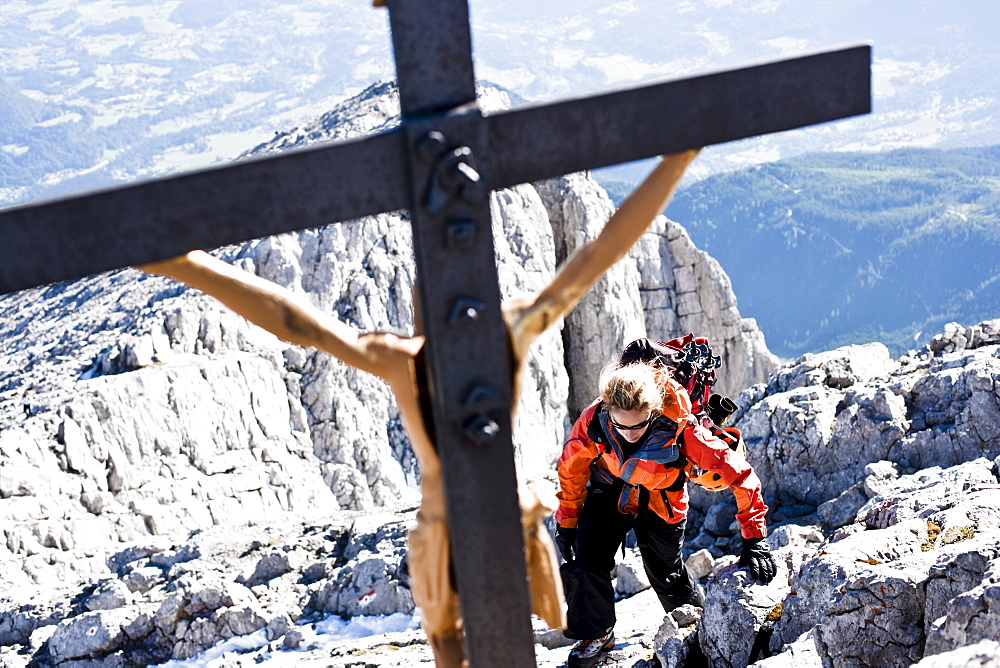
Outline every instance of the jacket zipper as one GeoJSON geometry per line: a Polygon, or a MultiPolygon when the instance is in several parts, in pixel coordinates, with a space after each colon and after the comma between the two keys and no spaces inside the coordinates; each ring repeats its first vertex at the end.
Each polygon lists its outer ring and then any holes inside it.
{"type": "Polygon", "coordinates": [[[672,518],[674,517],[674,513],[670,502],[667,496],[666,490],[660,490],[662,500],[667,510],[669,517],[672,518]]]}

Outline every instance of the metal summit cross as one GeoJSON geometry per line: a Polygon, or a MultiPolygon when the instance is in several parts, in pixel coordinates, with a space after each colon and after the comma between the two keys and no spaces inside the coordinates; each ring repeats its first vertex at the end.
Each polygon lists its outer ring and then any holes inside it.
{"type": "Polygon", "coordinates": [[[433,426],[443,465],[456,581],[465,625],[467,654],[472,666],[535,666],[511,436],[511,369],[503,325],[490,221],[489,190],[565,174],[837,119],[870,112],[870,47],[863,46],[575,100],[483,115],[476,101],[467,0],[389,0],[390,19],[402,115],[402,127],[381,134],[74,197],[0,211],[0,294],[251,239],[401,209],[410,210],[432,395],[433,426]]]}

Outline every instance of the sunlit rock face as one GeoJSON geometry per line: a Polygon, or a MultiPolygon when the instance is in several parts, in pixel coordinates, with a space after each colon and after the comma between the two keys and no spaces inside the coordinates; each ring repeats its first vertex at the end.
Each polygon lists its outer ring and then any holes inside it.
{"type": "MultiPolygon", "coordinates": [[[[288,345],[219,306],[214,300],[161,277],[125,270],[0,297],[0,526],[0,643],[26,659],[42,651],[59,663],[124,655],[135,664],[193,655],[220,640],[266,627],[271,635],[292,628],[302,614],[413,611],[405,566],[404,526],[417,502],[419,473],[392,396],[383,382],[314,350],[288,345]],[[401,527],[393,537],[353,551],[341,526],[373,514],[376,526],[401,527]],[[219,546],[247,543],[237,554],[219,546]]],[[[596,371],[635,336],[668,339],[692,331],[709,338],[724,361],[719,388],[730,394],[765,379],[774,362],[754,324],[740,317],[727,278],[715,262],[693,247],[682,228],[660,217],[626,259],[610,271],[571,315],[535,342],[522,377],[514,438],[515,457],[523,478],[551,478],[569,424],[595,393],[596,371]]],[[[240,244],[216,251],[225,260],[286,287],[360,330],[413,333],[413,265],[409,219],[397,212],[240,244]]],[[[586,174],[493,192],[491,205],[500,289],[504,299],[537,292],[552,280],[559,262],[598,232],[613,210],[606,193],[586,174]]],[[[383,130],[397,123],[398,105],[392,85],[378,84],[308,126],[281,133],[249,156],[383,130]]],[[[501,90],[483,88],[482,106],[497,109],[508,104],[501,90]]]]}

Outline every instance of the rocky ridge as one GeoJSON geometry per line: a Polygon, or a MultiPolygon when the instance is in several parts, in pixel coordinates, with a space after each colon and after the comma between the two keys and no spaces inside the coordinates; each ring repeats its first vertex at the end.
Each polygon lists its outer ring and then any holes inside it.
{"type": "MultiPolygon", "coordinates": [[[[406,581],[403,539],[419,476],[392,398],[380,382],[312,350],[287,345],[218,306],[214,301],[165,279],[126,270],[0,297],[0,527],[0,662],[9,663],[142,665],[195,654],[225,639],[263,630],[288,645],[299,619],[313,625],[320,616],[412,611],[406,581]]],[[[740,317],[726,276],[676,225],[660,218],[633,252],[563,327],[548,333],[534,346],[521,393],[514,441],[519,468],[529,480],[550,477],[569,421],[570,387],[585,398],[592,371],[564,353],[588,345],[611,354],[634,336],[669,338],[695,330],[711,339],[727,362],[729,391],[764,378],[775,363],[753,322],[740,317]],[[637,322],[609,328],[609,318],[643,313],[637,322]]],[[[411,288],[414,276],[408,221],[401,214],[389,214],[247,243],[218,251],[225,259],[309,297],[314,303],[364,330],[412,331],[411,288]]],[[[492,206],[502,293],[506,298],[539,289],[552,277],[557,262],[599,229],[611,206],[606,194],[585,174],[494,192],[492,206]]],[[[278,135],[253,155],[391,127],[399,110],[391,84],[378,84],[306,127],[278,135]]],[[[502,92],[483,88],[484,107],[504,105],[502,92]]]]}
{"type": "MultiPolygon", "coordinates": [[[[927,666],[995,665],[1000,659],[1000,597],[1000,441],[982,441],[979,455],[966,461],[912,470],[899,462],[880,460],[864,464],[856,492],[836,495],[819,506],[778,501],[772,506],[770,543],[778,561],[778,576],[767,586],[752,584],[730,554],[733,516],[726,493],[715,494],[704,512],[695,511],[685,554],[707,592],[704,609],[681,609],[666,617],[648,587],[636,549],[628,547],[616,570],[619,622],[610,662],[635,668],[655,666],[826,666],[830,665],[927,666]]],[[[40,586],[18,601],[7,594],[0,607],[0,644],[10,646],[0,657],[11,666],[28,663],[128,665],[194,656],[221,656],[228,667],[293,662],[331,666],[406,666],[432,663],[430,652],[415,626],[405,564],[405,529],[412,520],[412,511],[372,513],[340,511],[332,521],[211,527],[180,538],[148,536],[109,556],[104,576],[59,590],[40,586]],[[360,639],[324,638],[318,633],[332,614],[357,619],[359,615],[381,615],[381,631],[360,639]]],[[[886,378],[911,375],[914,362],[937,388],[953,369],[979,369],[979,377],[1000,378],[1000,336],[986,335],[971,347],[969,334],[1000,331],[1000,320],[968,328],[951,327],[926,350],[891,362],[886,378]]],[[[822,390],[828,376],[814,374],[817,358],[808,356],[774,371],[769,382],[744,393],[739,400],[782,387],[774,381],[782,376],[806,379],[796,389],[822,390]]],[[[562,666],[570,642],[536,622],[536,654],[540,667],[562,666]]],[[[823,356],[852,366],[865,363],[868,350],[851,346],[823,356]]],[[[839,387],[839,411],[851,411],[866,395],[839,387]]],[[[737,426],[746,427],[753,412],[770,410],[768,401],[743,406],[737,426]]],[[[766,483],[777,498],[787,491],[774,478],[766,483]]],[[[751,447],[751,458],[764,470],[762,451],[751,447]]],[[[958,415],[974,398],[954,398],[958,415]]],[[[848,463],[857,453],[846,449],[839,454],[848,463]]]]}
{"type": "MultiPolygon", "coordinates": [[[[996,604],[1000,541],[1000,319],[969,327],[951,324],[924,349],[893,360],[882,345],[850,346],[818,355],[807,355],[773,372],[768,381],[741,394],[735,421],[747,440],[750,457],[762,479],[773,511],[770,544],[779,556],[779,575],[769,586],[749,586],[734,557],[721,556],[709,581],[700,642],[712,666],[760,665],[777,666],[875,665],[981,665],[975,657],[985,653],[996,661],[1000,611],[996,604]]],[[[730,545],[732,508],[728,500],[708,506],[701,530],[688,545],[718,553],[730,545]]]]}

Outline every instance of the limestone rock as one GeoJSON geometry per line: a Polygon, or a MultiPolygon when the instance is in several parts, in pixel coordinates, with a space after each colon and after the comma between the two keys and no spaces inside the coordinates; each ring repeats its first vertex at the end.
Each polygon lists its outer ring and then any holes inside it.
{"type": "Polygon", "coordinates": [[[968,327],[964,327],[960,324],[953,322],[946,325],[941,333],[933,337],[928,347],[932,352],[959,352],[963,350],[976,348],[988,344],[1000,342],[1000,323],[996,321],[989,321],[968,327]]]}
{"type": "Polygon", "coordinates": [[[343,568],[337,580],[328,583],[318,591],[309,606],[318,611],[334,613],[350,617],[360,615],[384,615],[399,612],[413,613],[414,607],[413,600],[408,588],[401,581],[398,565],[379,557],[368,557],[343,568]]]}
{"type": "Polygon", "coordinates": [[[673,668],[682,664],[687,655],[687,645],[681,635],[680,628],[672,616],[668,615],[664,619],[654,637],[654,643],[657,658],[661,666],[673,668]]]}
{"type": "Polygon", "coordinates": [[[857,483],[841,493],[837,497],[824,502],[817,509],[817,514],[824,528],[833,530],[848,525],[854,521],[859,510],[867,503],[868,499],[864,491],[862,483],[857,483]]]}
{"type": "Polygon", "coordinates": [[[922,649],[922,613],[925,601],[922,587],[923,575],[917,570],[889,575],[880,573],[864,574],[848,582],[829,608],[829,615],[820,628],[822,640],[834,662],[874,665],[895,666],[910,665],[921,657],[922,649]]]}
{"type": "Polygon", "coordinates": [[[578,642],[565,636],[563,629],[553,629],[534,633],[535,644],[547,649],[552,650],[570,646],[578,642]]]}
{"type": "Polygon", "coordinates": [[[767,541],[772,551],[787,547],[816,547],[825,540],[823,533],[816,526],[803,526],[795,524],[785,524],[772,530],[767,537],[767,541]]]}
{"type": "MultiPolygon", "coordinates": [[[[570,413],[576,415],[594,399],[597,378],[602,367],[617,359],[617,353],[632,339],[644,336],[664,341],[691,332],[709,339],[723,363],[716,390],[733,396],[766,376],[778,363],[768,350],[754,320],[740,317],[728,277],[714,259],[697,249],[682,226],[659,216],[632,250],[596,284],[566,320],[567,362],[573,371],[570,389],[570,413]],[[605,351],[602,357],[593,351],[605,351]]],[[[561,262],[583,243],[596,237],[612,208],[606,194],[587,177],[577,174],[537,184],[555,231],[557,257],[561,262]]]]}
{"type": "Polygon", "coordinates": [[[111,610],[128,605],[132,598],[130,589],[125,583],[117,579],[110,579],[99,583],[96,589],[84,602],[84,606],[88,611],[111,610]]]}
{"type": "MultiPolygon", "coordinates": [[[[995,470],[989,461],[981,459],[946,469],[934,468],[890,479],[857,515],[857,523],[836,532],[794,571],[781,620],[775,626],[769,649],[780,656],[819,652],[821,660],[866,665],[911,665],[927,654],[941,653],[994,636],[997,614],[990,607],[990,593],[1000,552],[1000,495],[995,470]]],[[[886,467],[873,467],[868,470],[873,476],[886,467]]]]}
{"type": "Polygon", "coordinates": [[[92,586],[66,590],[47,605],[13,607],[5,599],[0,626],[5,644],[24,647],[31,643],[37,656],[47,653],[59,662],[89,660],[110,665],[141,665],[194,656],[225,640],[263,630],[273,641],[302,632],[298,624],[325,612],[319,600],[333,601],[338,612],[353,614],[378,614],[413,613],[413,604],[405,571],[405,529],[413,520],[413,515],[382,514],[337,524],[260,525],[240,528],[214,527],[195,533],[184,543],[165,547],[137,544],[108,560],[116,566],[115,576],[92,586]]]}
{"type": "Polygon", "coordinates": [[[261,584],[266,584],[275,578],[295,570],[301,570],[302,563],[301,554],[291,550],[272,550],[261,556],[254,568],[254,572],[245,584],[250,587],[261,584]]]}
{"type": "Polygon", "coordinates": [[[705,549],[701,549],[691,555],[685,562],[686,567],[693,578],[700,579],[708,575],[712,572],[715,562],[715,560],[709,551],[705,549]]]}
{"type": "MultiPolygon", "coordinates": [[[[604,366],[617,359],[617,355],[629,341],[646,335],[640,304],[638,277],[634,259],[629,255],[605,273],[566,318],[566,360],[573,373],[570,383],[569,410],[571,415],[577,416],[595,398],[598,374],[604,366]]],[[[575,174],[543,182],[537,186],[555,233],[555,252],[560,264],[583,244],[595,238],[613,211],[613,206],[607,194],[587,175],[575,174]]]]}
{"type": "Polygon", "coordinates": [[[0,646],[17,646],[27,642],[36,629],[55,625],[72,614],[72,606],[68,599],[60,597],[57,592],[39,590],[32,595],[25,596],[22,602],[11,597],[11,591],[0,594],[0,646]]]}
{"type": "Polygon", "coordinates": [[[782,561],[777,560],[777,573],[773,581],[767,585],[751,582],[745,569],[739,568],[736,557],[727,557],[717,563],[713,574],[707,583],[703,617],[699,629],[699,640],[701,649],[711,666],[748,666],[757,635],[763,628],[765,633],[769,633],[769,628],[782,614],[782,603],[788,591],[788,573],[782,561]]]}
{"type": "Polygon", "coordinates": [[[698,623],[702,616],[702,608],[691,604],[686,604],[673,610],[669,615],[680,629],[689,627],[698,623]]]}
{"type": "Polygon", "coordinates": [[[338,562],[344,565],[334,569],[328,568],[325,577],[309,587],[308,609],[320,612],[330,612],[345,616],[364,615],[382,615],[400,612],[411,613],[414,608],[405,564],[406,550],[406,523],[392,517],[378,515],[357,520],[352,526],[338,562]]]}
{"type": "MultiPolygon", "coordinates": [[[[836,498],[837,502],[822,509],[823,522],[830,528],[844,525],[864,495],[868,499],[883,482],[891,481],[893,474],[887,470],[875,476],[865,470],[869,464],[885,461],[899,473],[908,474],[934,466],[949,467],[984,456],[991,459],[1000,454],[1000,401],[997,390],[1000,368],[997,330],[1000,321],[989,321],[969,329],[978,333],[952,351],[926,349],[893,361],[882,344],[847,347],[817,355],[807,355],[773,372],[767,384],[753,387],[736,401],[741,406],[730,422],[741,430],[748,449],[748,457],[762,480],[772,505],[808,504],[815,507],[836,498]]],[[[946,341],[954,341],[960,334],[945,332],[946,341]]]]}
{"type": "Polygon", "coordinates": [[[736,503],[731,493],[722,493],[714,495],[714,499],[718,501],[708,509],[702,524],[702,529],[716,536],[728,536],[732,535],[730,528],[735,519],[737,511],[736,503]]]}
{"type": "Polygon", "coordinates": [[[615,591],[617,595],[627,597],[638,593],[650,587],[650,583],[640,556],[637,550],[627,550],[625,559],[619,562],[615,569],[615,591]]]}
{"type": "Polygon", "coordinates": [[[127,619],[122,611],[97,611],[82,614],[59,624],[48,641],[49,651],[56,664],[70,660],[101,657],[115,652],[124,641],[123,627],[127,619]]]}
{"type": "Polygon", "coordinates": [[[793,642],[783,646],[779,654],[765,658],[754,663],[755,667],[772,668],[823,668],[828,664],[823,661],[822,647],[811,629],[804,633],[793,642]]]}
{"type": "Polygon", "coordinates": [[[733,397],[764,378],[777,367],[777,359],[766,347],[763,335],[753,319],[741,318],[728,276],[715,259],[695,246],[682,225],[659,216],[629,255],[635,259],[639,277],[639,284],[647,336],[664,341],[690,332],[709,339],[715,355],[721,356],[722,364],[714,391],[733,397]]]}
{"type": "MultiPolygon", "coordinates": [[[[289,647],[306,637],[297,621],[307,615],[411,612],[402,528],[418,500],[419,471],[394,402],[384,383],[318,352],[284,344],[202,295],[160,277],[124,270],[0,297],[0,506],[0,645],[10,645],[18,656],[110,665],[151,664],[194,654],[222,640],[261,629],[289,647]]],[[[514,441],[518,469],[524,478],[550,477],[575,410],[594,395],[593,371],[636,335],[665,339],[692,331],[710,338],[726,364],[720,389],[731,394],[764,378],[774,364],[753,321],[740,318],[728,280],[711,258],[696,250],[680,227],[662,218],[568,319],[535,342],[523,373],[514,441]]],[[[359,329],[413,333],[413,266],[409,220],[395,212],[214,250],[232,264],[280,284],[359,329]]],[[[612,209],[606,196],[589,176],[581,174],[493,192],[491,200],[501,294],[506,299],[536,292],[550,281],[560,260],[599,230],[612,209]]],[[[308,126],[278,135],[251,155],[385,129],[397,123],[398,103],[392,85],[377,85],[308,126]]],[[[484,87],[480,101],[488,108],[504,107],[503,93],[484,87]]]]}
{"type": "Polygon", "coordinates": [[[189,622],[185,621],[178,624],[177,638],[172,655],[174,659],[184,659],[192,657],[226,639],[251,633],[263,627],[266,623],[258,608],[251,604],[240,604],[216,609],[209,615],[196,617],[189,622]]]}
{"type": "Polygon", "coordinates": [[[938,654],[927,656],[915,665],[921,668],[1000,668],[1000,644],[995,640],[982,640],[980,642],[938,654]]]}
{"type": "MultiPolygon", "coordinates": [[[[970,571],[959,567],[948,570],[941,568],[937,569],[938,578],[933,579],[928,589],[928,604],[926,654],[941,654],[985,640],[994,640],[1000,636],[1000,557],[994,557],[980,576],[981,580],[976,584],[975,565],[970,571]],[[971,584],[975,584],[945,603],[944,591],[946,596],[971,584]],[[946,586],[939,584],[944,579],[946,586]]],[[[965,565],[985,555],[965,553],[965,565]]],[[[996,554],[996,545],[992,553],[996,554]]]]}

